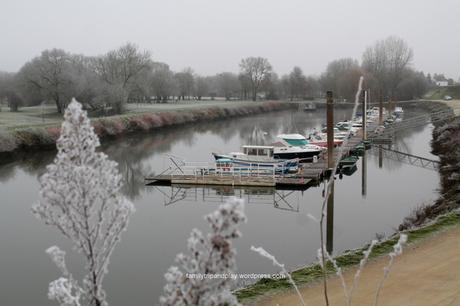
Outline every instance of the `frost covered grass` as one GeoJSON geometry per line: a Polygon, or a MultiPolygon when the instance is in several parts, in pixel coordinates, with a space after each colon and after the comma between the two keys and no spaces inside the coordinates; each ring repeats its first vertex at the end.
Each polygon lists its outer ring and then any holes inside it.
{"type": "MultiPolygon", "coordinates": [[[[241,116],[246,116],[266,112],[287,109],[296,106],[290,103],[276,102],[255,102],[221,103],[215,104],[199,104],[192,107],[174,107],[174,105],[167,105],[159,110],[151,109],[141,109],[121,115],[93,119],[92,123],[95,132],[99,138],[110,137],[132,132],[149,130],[168,126],[222,119],[241,116]]],[[[54,145],[59,136],[59,129],[57,125],[61,120],[54,120],[50,122],[44,123],[34,120],[30,120],[27,125],[27,121],[20,125],[11,125],[5,134],[0,132],[0,152],[8,152],[18,148],[39,147],[54,145]],[[11,147],[11,142],[7,140],[12,137],[17,145],[11,147]],[[9,135],[7,139],[5,135],[9,135]]],[[[2,114],[0,112],[0,124],[2,114]]]]}
{"type": "Polygon", "coordinates": [[[68,270],[65,263],[65,253],[56,246],[50,247],[47,252],[62,274],[60,278],[50,283],[48,295],[50,299],[58,301],[60,305],[73,306],[85,305],[92,306],[107,305],[105,293],[102,287],[103,279],[106,274],[110,257],[123,232],[127,226],[130,215],[134,210],[134,206],[121,194],[122,180],[115,162],[109,160],[105,154],[95,150],[100,145],[99,140],[93,129],[87,116],[77,101],[73,100],[65,111],[64,120],[57,143],[58,153],[53,163],[47,166],[46,172],[39,179],[40,188],[38,201],[32,206],[32,212],[46,224],[54,227],[70,240],[74,247],[84,258],[86,274],[81,282],[77,281],[68,270]]]}
{"type": "MultiPolygon", "coordinates": [[[[293,287],[287,279],[262,279],[252,285],[237,291],[236,295],[241,303],[246,304],[253,303],[264,296],[272,295],[283,292],[293,287]]],[[[423,227],[404,232],[407,236],[407,241],[409,244],[414,243],[446,229],[460,224],[460,212],[454,212],[441,216],[432,223],[423,227]]],[[[297,286],[302,286],[315,283],[321,280],[323,276],[322,268],[318,263],[293,271],[290,273],[297,286]]],[[[369,249],[370,244],[361,248],[344,252],[343,254],[333,258],[341,269],[344,269],[359,265],[365,257],[365,252],[369,249]]],[[[387,255],[394,251],[394,247],[400,239],[400,235],[395,235],[386,240],[375,244],[371,252],[368,256],[368,260],[370,260],[387,255]]],[[[326,265],[327,276],[331,276],[337,273],[332,263],[328,262],[326,265]]]]}

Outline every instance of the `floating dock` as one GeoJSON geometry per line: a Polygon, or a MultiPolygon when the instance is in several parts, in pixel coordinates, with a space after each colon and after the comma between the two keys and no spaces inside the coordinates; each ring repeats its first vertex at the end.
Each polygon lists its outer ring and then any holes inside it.
{"type": "MultiPolygon", "coordinates": [[[[210,165],[199,164],[189,165],[184,164],[180,165],[176,162],[172,162],[175,166],[169,172],[145,178],[147,185],[199,185],[204,186],[208,185],[258,187],[273,187],[277,189],[284,189],[305,190],[312,186],[317,186],[326,176],[330,174],[330,169],[327,168],[327,157],[324,155],[314,162],[300,164],[299,170],[295,173],[278,174],[278,173],[267,174],[232,172],[227,172],[213,173],[209,171],[202,171],[210,165]]],[[[342,149],[342,157],[346,157],[352,154],[353,150],[362,142],[362,134],[357,132],[357,135],[351,137],[343,148],[336,148],[334,151],[334,158],[337,159],[339,150],[342,149]]]]}

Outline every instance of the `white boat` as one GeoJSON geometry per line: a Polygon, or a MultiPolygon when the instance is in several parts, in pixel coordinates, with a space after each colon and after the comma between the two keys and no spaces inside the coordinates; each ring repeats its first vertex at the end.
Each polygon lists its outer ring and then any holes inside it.
{"type": "Polygon", "coordinates": [[[277,141],[271,145],[275,146],[274,155],[274,159],[293,159],[297,158],[303,161],[312,161],[314,156],[318,156],[323,151],[322,147],[309,143],[305,136],[298,134],[281,134],[277,136],[277,141]]]}
{"type": "Polygon", "coordinates": [[[401,107],[395,107],[393,114],[397,117],[399,118],[403,116],[404,114],[403,108],[401,107]]]}
{"type": "MultiPolygon", "coordinates": [[[[318,146],[327,148],[327,133],[326,133],[312,132],[314,133],[310,133],[309,137],[307,138],[310,144],[313,144],[318,146]]],[[[337,137],[334,134],[334,147],[341,146],[345,138],[341,136],[337,137]]]]}
{"type": "MultiPolygon", "coordinates": [[[[354,135],[362,128],[358,126],[360,124],[355,123],[350,122],[352,121],[345,121],[343,122],[338,122],[336,125],[337,128],[342,131],[352,131],[350,132],[354,135]],[[352,125],[355,124],[355,126],[352,125]]],[[[362,124],[361,125],[362,127],[362,124]]]]}
{"type": "Polygon", "coordinates": [[[223,160],[231,160],[233,167],[239,168],[262,169],[284,169],[290,171],[288,172],[296,171],[298,166],[299,160],[297,159],[279,159],[275,158],[275,146],[257,146],[245,145],[241,147],[243,152],[232,152],[223,154],[219,153],[212,153],[216,161],[223,160]]]}

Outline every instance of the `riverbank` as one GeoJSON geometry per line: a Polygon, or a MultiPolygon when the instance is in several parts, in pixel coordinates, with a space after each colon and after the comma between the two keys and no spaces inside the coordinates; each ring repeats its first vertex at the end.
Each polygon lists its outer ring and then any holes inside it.
{"type": "MultiPolygon", "coordinates": [[[[298,107],[297,104],[276,101],[258,102],[239,102],[200,103],[194,104],[175,104],[136,108],[125,114],[91,119],[96,133],[103,140],[107,138],[138,131],[148,131],[166,127],[198,122],[217,120],[241,116],[247,116],[267,112],[283,110],[298,107]]],[[[44,123],[38,122],[33,122],[26,124],[24,117],[18,125],[10,124],[0,129],[0,155],[8,157],[18,150],[33,150],[53,147],[60,133],[60,125],[62,120],[58,117],[44,123]]]]}
{"type": "MultiPolygon", "coordinates": [[[[292,290],[292,286],[286,279],[280,280],[263,279],[255,284],[244,289],[237,291],[237,295],[241,303],[245,305],[289,305],[298,304],[297,296],[292,290]],[[285,298],[290,299],[296,303],[286,303],[285,298]]],[[[427,225],[413,230],[407,231],[409,249],[416,249],[426,239],[437,239],[444,236],[444,233],[451,230],[460,232],[460,212],[456,211],[439,217],[434,221],[427,225]]],[[[298,286],[302,287],[301,291],[309,294],[304,295],[310,305],[322,305],[324,297],[322,294],[322,270],[318,263],[310,266],[291,272],[291,276],[298,286]],[[321,294],[316,295],[317,301],[314,294],[310,295],[310,290],[321,292],[321,294]],[[311,298],[318,302],[311,304],[311,298]]],[[[352,275],[363,256],[363,251],[367,250],[368,245],[361,248],[347,252],[335,258],[339,267],[345,270],[348,278],[352,275]]],[[[378,266],[388,262],[388,256],[383,256],[388,254],[399,239],[399,235],[395,235],[376,245],[369,257],[372,265],[378,266]]],[[[331,281],[331,286],[330,290],[331,296],[335,298],[343,305],[343,291],[341,285],[336,283],[335,271],[331,265],[327,265],[328,283],[328,288],[331,281]]],[[[383,274],[383,269],[374,270],[374,283],[370,283],[363,279],[359,284],[371,285],[380,280],[383,274]]],[[[367,298],[375,296],[376,285],[372,291],[363,295],[367,298]]],[[[414,278],[414,269],[407,277],[414,278]]],[[[447,245],[453,246],[453,241],[448,240],[447,245]]],[[[452,249],[451,251],[458,255],[458,250],[452,249]]],[[[434,261],[430,264],[435,265],[437,261],[434,261]]],[[[390,304],[389,305],[406,305],[404,304],[390,304]]],[[[417,275],[422,272],[417,270],[417,275]]],[[[363,270],[365,271],[370,267],[367,267],[363,270]]],[[[402,292],[405,288],[400,288],[402,292]]],[[[351,284],[350,279],[347,283],[351,284]]],[[[362,305],[360,302],[356,305],[362,305]]],[[[370,303],[363,303],[367,305],[370,303]]]]}
{"type": "MultiPolygon", "coordinates": [[[[455,226],[448,227],[404,248],[403,254],[395,260],[389,276],[385,283],[379,299],[379,306],[414,305],[420,306],[443,305],[460,305],[460,256],[460,223],[455,226]]],[[[352,301],[353,305],[373,305],[377,288],[383,276],[383,269],[388,263],[389,258],[385,255],[369,262],[362,272],[359,284],[354,292],[352,301]]],[[[311,286],[301,288],[300,291],[307,304],[318,306],[325,305],[323,288],[322,283],[318,282],[311,286]]],[[[299,305],[297,293],[289,292],[264,299],[254,304],[263,306],[286,305],[299,305]]],[[[329,302],[331,306],[344,304],[344,295],[340,279],[332,276],[328,281],[328,292],[329,302]]],[[[344,278],[350,288],[352,284],[356,266],[344,272],[344,278]]]]}
{"type": "MultiPolygon", "coordinates": [[[[433,132],[432,145],[432,153],[439,156],[441,164],[439,171],[441,178],[441,185],[440,196],[433,204],[419,207],[411,216],[405,218],[399,229],[408,233],[410,243],[412,243],[442,231],[448,227],[460,225],[460,214],[458,210],[460,206],[460,118],[456,117],[448,122],[438,122],[433,132]],[[423,224],[431,224],[426,226],[423,224]]],[[[243,303],[258,305],[259,300],[270,301],[274,299],[279,302],[278,298],[282,297],[287,290],[291,290],[291,285],[286,281],[262,280],[251,286],[237,292],[238,296],[243,303]]],[[[312,265],[292,272],[292,276],[296,283],[302,286],[313,285],[322,278],[320,265],[312,265]]],[[[356,266],[362,257],[362,253],[367,247],[346,253],[336,258],[341,268],[356,266]]],[[[374,248],[370,258],[376,258],[390,252],[397,239],[397,235],[374,248]]],[[[447,105],[441,102],[425,102],[413,105],[425,108],[428,110],[447,109],[447,105]]],[[[334,274],[332,267],[328,268],[328,275],[334,274]]],[[[391,304],[387,305],[406,305],[404,304],[391,304]]]]}

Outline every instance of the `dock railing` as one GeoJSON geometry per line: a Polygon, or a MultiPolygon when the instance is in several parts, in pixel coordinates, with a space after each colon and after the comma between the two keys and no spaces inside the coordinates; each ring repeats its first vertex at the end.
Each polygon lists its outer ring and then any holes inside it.
{"type": "Polygon", "coordinates": [[[186,176],[195,178],[195,180],[211,176],[225,178],[223,177],[244,179],[253,177],[264,178],[270,178],[273,180],[278,177],[284,177],[288,169],[288,168],[272,166],[274,167],[267,167],[266,164],[260,163],[252,162],[247,166],[238,166],[221,164],[216,162],[191,162],[177,156],[171,155],[165,155],[170,162],[170,165],[164,171],[156,176],[170,176],[172,180],[176,176],[186,176]]]}

